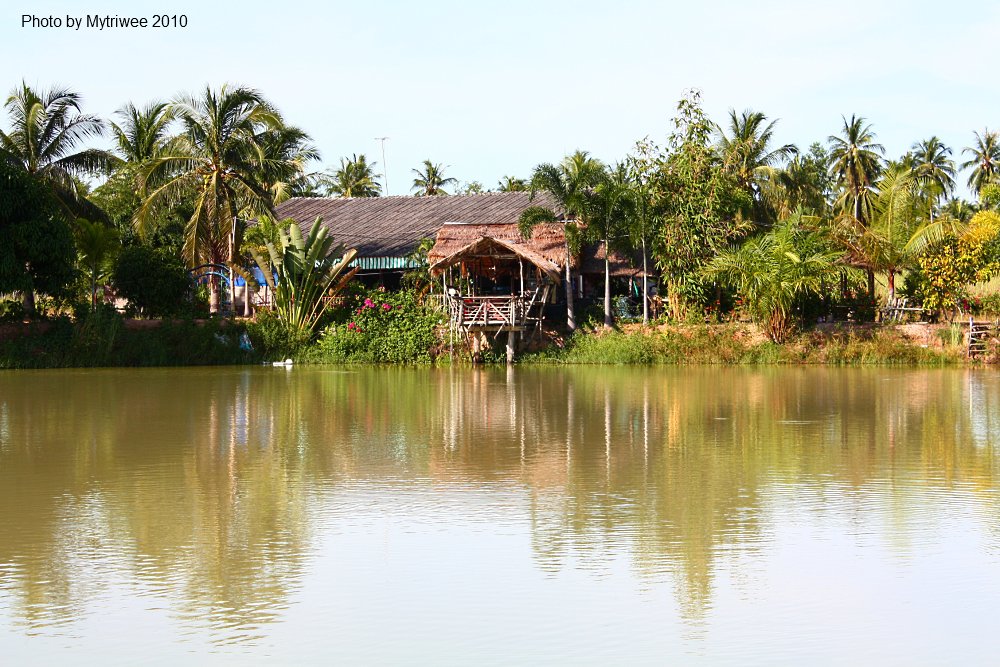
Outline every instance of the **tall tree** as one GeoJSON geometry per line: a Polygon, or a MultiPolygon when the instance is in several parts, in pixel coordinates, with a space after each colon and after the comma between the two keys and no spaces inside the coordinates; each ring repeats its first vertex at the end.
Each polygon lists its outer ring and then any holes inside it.
{"type": "MultiPolygon", "coordinates": [[[[841,195],[837,203],[842,211],[849,211],[856,221],[863,226],[872,215],[873,184],[881,172],[883,164],[884,147],[876,141],[876,136],[863,117],[853,115],[849,121],[844,116],[841,136],[832,135],[828,137],[830,164],[830,172],[835,178],[841,189],[841,195]]],[[[868,296],[871,301],[875,298],[874,270],[868,269],[868,296]]]]}
{"type": "Polygon", "coordinates": [[[876,141],[876,136],[863,117],[853,115],[849,121],[843,116],[843,126],[840,136],[832,135],[828,137],[829,146],[830,171],[842,189],[842,195],[839,202],[844,210],[850,210],[855,218],[862,223],[866,220],[871,208],[872,185],[881,172],[884,147],[876,141]]]}
{"type": "Polygon", "coordinates": [[[155,157],[161,153],[169,140],[169,127],[173,117],[170,107],[166,102],[153,102],[142,108],[137,108],[133,103],[129,103],[117,111],[116,115],[121,119],[121,123],[111,122],[111,130],[115,140],[115,149],[120,158],[129,163],[140,164],[155,157]]]}
{"type": "Polygon", "coordinates": [[[561,215],[553,210],[537,206],[528,207],[522,214],[518,223],[522,234],[529,239],[533,227],[538,223],[559,222],[564,225],[566,262],[565,271],[565,284],[567,308],[567,328],[573,332],[576,327],[571,265],[573,256],[579,245],[579,224],[587,224],[587,196],[605,176],[605,168],[602,162],[589,156],[588,152],[579,150],[565,158],[558,166],[547,163],[536,166],[530,182],[530,198],[534,198],[535,193],[542,190],[549,192],[555,199],[562,211],[561,215]]]}
{"type": "Polygon", "coordinates": [[[444,169],[440,163],[434,164],[429,160],[423,160],[423,169],[412,169],[415,176],[411,190],[416,191],[418,196],[429,196],[444,195],[448,194],[443,188],[446,186],[457,184],[457,179],[444,176],[444,169]]]}
{"type": "Polygon", "coordinates": [[[656,167],[656,156],[659,150],[649,139],[638,141],[634,152],[628,159],[629,179],[631,190],[630,220],[628,226],[628,233],[632,247],[638,249],[641,254],[643,277],[642,293],[643,325],[649,324],[649,314],[648,257],[654,242],[659,235],[662,222],[659,212],[654,204],[654,194],[651,183],[656,167]]]}
{"type": "Polygon", "coordinates": [[[83,219],[77,219],[75,232],[77,249],[79,257],[78,262],[90,282],[91,300],[91,308],[95,310],[97,303],[97,287],[99,280],[108,275],[111,270],[111,265],[121,246],[117,230],[98,222],[94,222],[83,219]]]}
{"type": "Polygon", "coordinates": [[[508,175],[499,180],[497,188],[499,192],[514,192],[525,191],[529,190],[527,181],[523,179],[508,175]]]}
{"type": "Polygon", "coordinates": [[[256,136],[254,143],[260,146],[259,164],[256,169],[256,180],[261,183],[270,200],[270,205],[274,206],[294,196],[310,190],[312,176],[306,172],[306,166],[320,157],[319,151],[311,142],[311,137],[300,128],[289,125],[282,124],[278,127],[267,127],[256,136]]]}
{"type": "MultiPolygon", "coordinates": [[[[724,169],[716,148],[712,143],[714,127],[701,107],[700,94],[692,90],[678,105],[667,147],[654,160],[654,169],[649,183],[654,205],[660,216],[660,233],[656,248],[656,258],[663,275],[667,306],[671,317],[684,318],[690,306],[706,299],[708,288],[712,287],[701,270],[706,262],[729,243],[744,235],[749,226],[744,219],[753,211],[753,201],[732,175],[724,169]]],[[[717,297],[720,289],[716,284],[715,291],[717,297]]]]}
{"type": "MultiPolygon", "coordinates": [[[[283,125],[280,115],[257,91],[248,88],[223,86],[220,90],[205,89],[199,98],[184,96],[170,105],[184,132],[172,142],[168,152],[150,160],[139,175],[142,183],[157,182],[161,176],[164,181],[149,192],[135,216],[135,223],[140,232],[147,233],[153,208],[160,202],[168,201],[190,189],[195,191],[193,212],[186,225],[182,253],[188,265],[235,263],[239,253],[238,216],[249,217],[271,212],[273,198],[261,178],[261,173],[271,173],[276,165],[266,165],[266,153],[261,137],[265,132],[280,129],[283,125]]],[[[219,298],[216,280],[212,285],[211,309],[217,313],[219,298]]]]}
{"type": "Polygon", "coordinates": [[[634,193],[627,168],[624,164],[620,164],[606,172],[593,189],[586,193],[587,224],[583,231],[584,237],[589,240],[604,243],[604,326],[609,329],[612,325],[610,258],[614,250],[625,248],[628,237],[628,225],[633,216],[634,193]]]}
{"type": "Polygon", "coordinates": [[[735,177],[739,185],[754,201],[755,215],[758,223],[768,222],[773,216],[774,208],[773,197],[768,197],[779,176],[779,165],[798,153],[797,147],[789,143],[776,148],[771,147],[776,120],[768,123],[766,115],[760,112],[745,110],[739,115],[731,108],[728,132],[721,127],[717,128],[720,139],[720,151],[724,169],[735,177]]]}
{"type": "Polygon", "coordinates": [[[944,145],[938,137],[932,136],[931,138],[912,144],[911,153],[913,160],[913,172],[918,182],[922,188],[928,201],[928,220],[932,222],[934,215],[934,207],[941,199],[946,198],[954,191],[955,163],[951,158],[952,150],[944,145]]]}
{"type": "Polygon", "coordinates": [[[341,158],[339,168],[328,175],[322,176],[322,182],[326,189],[328,195],[347,198],[352,197],[376,197],[381,195],[381,186],[378,181],[379,174],[374,173],[375,162],[369,163],[365,155],[354,154],[349,158],[341,158]]]}
{"type": "Polygon", "coordinates": [[[34,292],[57,293],[69,283],[73,276],[74,244],[65,209],[46,185],[33,178],[20,166],[0,160],[0,293],[22,292],[24,311],[29,315],[34,313],[34,292]]]}
{"type": "Polygon", "coordinates": [[[829,213],[833,182],[828,172],[829,159],[826,150],[819,142],[811,144],[808,152],[798,154],[792,157],[780,173],[777,180],[780,185],[780,203],[778,213],[780,218],[788,217],[796,210],[800,208],[808,215],[825,216],[829,213]]]}
{"type": "Polygon", "coordinates": [[[970,154],[972,158],[961,164],[962,169],[973,169],[967,182],[969,187],[978,195],[984,186],[997,180],[1000,173],[1000,135],[994,131],[990,131],[986,128],[981,135],[975,131],[975,142],[974,146],[964,148],[962,152],[970,154]]]}
{"type": "Polygon", "coordinates": [[[104,213],[88,201],[77,179],[84,176],[106,172],[119,162],[107,151],[82,146],[87,140],[99,137],[103,134],[104,124],[96,115],[82,114],[82,99],[80,95],[67,89],[56,88],[46,91],[35,91],[24,82],[14,89],[5,102],[10,124],[9,132],[0,131],[0,157],[24,170],[33,177],[46,184],[71,214],[102,218],[104,213]]]}

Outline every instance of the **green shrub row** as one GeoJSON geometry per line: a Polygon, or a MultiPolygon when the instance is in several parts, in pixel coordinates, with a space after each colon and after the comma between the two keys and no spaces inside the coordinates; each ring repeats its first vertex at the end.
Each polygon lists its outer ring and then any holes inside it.
{"type": "Polygon", "coordinates": [[[35,324],[27,334],[18,333],[0,342],[0,368],[32,368],[134,366],[180,366],[238,364],[256,361],[256,355],[240,348],[240,337],[244,330],[240,325],[216,320],[197,322],[192,320],[162,321],[153,326],[133,330],[126,327],[121,316],[109,307],[101,307],[75,321],[65,317],[35,324]]]}

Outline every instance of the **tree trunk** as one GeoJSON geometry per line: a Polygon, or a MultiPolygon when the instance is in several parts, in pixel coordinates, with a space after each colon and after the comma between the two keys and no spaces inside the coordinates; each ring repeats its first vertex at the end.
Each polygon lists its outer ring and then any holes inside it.
{"type": "Polygon", "coordinates": [[[220,296],[220,287],[216,276],[212,276],[209,285],[209,306],[210,314],[216,314],[219,312],[220,296]]]}
{"type": "Polygon", "coordinates": [[[648,278],[647,267],[646,242],[644,238],[642,244],[643,279],[643,324],[648,326],[649,316],[648,278]]]}
{"type": "Polygon", "coordinates": [[[573,289],[571,269],[570,265],[571,259],[569,244],[567,239],[566,244],[566,259],[565,280],[566,294],[567,316],[567,329],[571,332],[575,331],[576,326],[573,303],[573,289]]]}
{"type": "Polygon", "coordinates": [[[92,310],[96,310],[97,302],[97,273],[96,268],[92,273],[91,279],[92,301],[92,310]]]}
{"type": "Polygon", "coordinates": [[[22,307],[26,317],[33,317],[35,314],[35,301],[33,289],[28,289],[23,291],[22,296],[22,307]]]}
{"type": "Polygon", "coordinates": [[[605,239],[605,274],[604,297],[604,328],[611,328],[613,325],[613,321],[611,309],[610,269],[610,262],[609,258],[610,250],[607,239],[605,239]]]}
{"type": "Polygon", "coordinates": [[[875,277],[874,270],[868,268],[867,273],[867,285],[868,297],[870,302],[874,303],[875,297],[875,277]]]}
{"type": "Polygon", "coordinates": [[[895,274],[894,270],[889,269],[888,274],[888,279],[887,279],[889,294],[889,302],[893,301],[895,298],[895,274]]]}

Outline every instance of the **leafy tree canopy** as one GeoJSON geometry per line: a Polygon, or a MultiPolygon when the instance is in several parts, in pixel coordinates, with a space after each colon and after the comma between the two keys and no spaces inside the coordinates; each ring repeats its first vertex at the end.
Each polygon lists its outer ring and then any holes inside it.
{"type": "Polygon", "coordinates": [[[63,209],[48,188],[25,171],[0,160],[0,292],[35,290],[50,294],[59,293],[73,278],[75,251],[72,232],[63,209]]]}

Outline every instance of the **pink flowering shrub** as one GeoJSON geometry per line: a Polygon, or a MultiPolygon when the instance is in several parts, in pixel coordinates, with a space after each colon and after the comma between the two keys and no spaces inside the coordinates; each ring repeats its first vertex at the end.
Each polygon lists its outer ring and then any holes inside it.
{"type": "Polygon", "coordinates": [[[323,332],[311,356],[313,361],[324,362],[408,363],[430,361],[437,342],[435,328],[440,323],[442,315],[421,305],[415,293],[408,291],[395,292],[371,290],[356,293],[346,299],[344,305],[334,310],[334,321],[323,332]]]}

